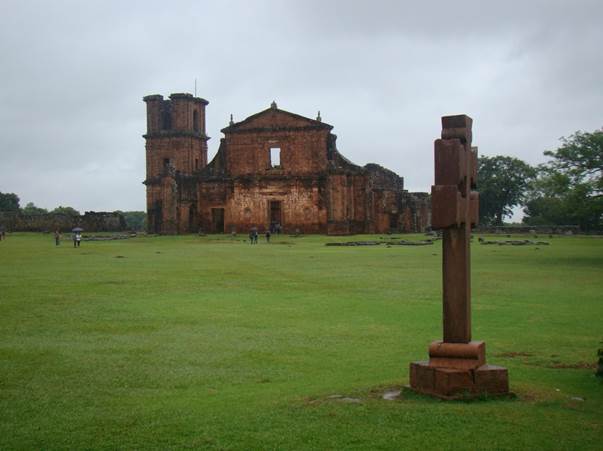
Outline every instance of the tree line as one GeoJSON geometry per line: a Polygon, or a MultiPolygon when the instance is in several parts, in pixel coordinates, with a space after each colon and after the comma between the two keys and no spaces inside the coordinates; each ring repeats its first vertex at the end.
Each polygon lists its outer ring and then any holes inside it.
{"type": "Polygon", "coordinates": [[[487,225],[502,225],[505,217],[510,216],[514,207],[522,206],[524,214],[523,222],[528,225],[578,225],[584,231],[603,230],[603,129],[591,133],[579,131],[567,137],[561,138],[561,145],[556,149],[543,152],[549,161],[534,167],[519,159],[506,156],[478,157],[478,189],[480,193],[480,223],[487,225]]]}
{"type": "MultiPolygon", "coordinates": [[[[67,206],[59,206],[51,210],[35,206],[34,202],[28,202],[24,207],[20,208],[20,199],[18,195],[14,193],[4,193],[0,192],[0,212],[19,213],[25,215],[56,214],[61,214],[69,216],[80,216],[80,212],[74,208],[67,206]]],[[[138,231],[146,229],[146,213],[142,211],[122,211],[118,210],[114,212],[123,215],[125,219],[128,229],[138,231]]]]}

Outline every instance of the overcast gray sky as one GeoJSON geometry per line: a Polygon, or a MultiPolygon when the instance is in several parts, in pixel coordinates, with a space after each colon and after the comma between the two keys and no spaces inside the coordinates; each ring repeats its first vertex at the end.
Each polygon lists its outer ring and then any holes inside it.
{"type": "Polygon", "coordinates": [[[323,120],[334,126],[340,151],[358,165],[373,161],[400,173],[410,191],[428,191],[433,178],[433,140],[439,135],[441,115],[465,113],[474,118],[474,142],[484,155],[504,154],[519,157],[533,164],[544,161],[542,151],[557,147],[559,138],[580,129],[590,131],[603,127],[603,1],[377,1],[91,1],[53,1],[0,0],[0,192],[17,192],[23,205],[30,201],[47,209],[66,204],[81,210],[141,210],[145,209],[144,163],[145,95],[193,91],[196,77],[198,95],[209,100],[207,115],[210,160],[215,153],[231,112],[236,122],[267,107],[274,98],[282,109],[314,118],[320,109],[323,120]]]}

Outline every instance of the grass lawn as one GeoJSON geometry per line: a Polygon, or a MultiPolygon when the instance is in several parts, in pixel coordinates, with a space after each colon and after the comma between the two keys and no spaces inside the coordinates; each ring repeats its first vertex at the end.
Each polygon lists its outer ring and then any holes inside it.
{"type": "Polygon", "coordinates": [[[13,234],[0,244],[0,449],[398,449],[603,449],[603,383],[595,377],[593,367],[603,334],[603,239],[592,237],[554,237],[550,246],[473,246],[473,337],[487,342],[487,362],[508,367],[515,399],[445,402],[407,393],[394,402],[380,398],[385,389],[408,384],[408,363],[426,359],[429,341],[441,338],[441,246],[326,247],[325,242],[365,239],[369,237],[282,236],[256,246],[225,236],[153,237],[101,242],[85,242],[75,250],[68,241],[55,248],[51,234],[13,234]],[[333,394],[360,400],[347,403],[333,394]]]}

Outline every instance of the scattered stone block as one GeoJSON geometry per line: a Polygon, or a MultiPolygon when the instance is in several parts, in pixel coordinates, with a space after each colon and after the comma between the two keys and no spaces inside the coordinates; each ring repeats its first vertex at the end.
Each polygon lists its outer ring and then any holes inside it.
{"type": "Polygon", "coordinates": [[[548,245],[551,243],[543,241],[521,240],[484,240],[481,236],[478,240],[480,244],[485,245],[497,245],[501,246],[508,245],[516,246],[533,245],[548,245]]]}
{"type": "Polygon", "coordinates": [[[388,390],[382,395],[382,399],[389,401],[393,401],[399,399],[401,395],[401,390],[388,390]]]}

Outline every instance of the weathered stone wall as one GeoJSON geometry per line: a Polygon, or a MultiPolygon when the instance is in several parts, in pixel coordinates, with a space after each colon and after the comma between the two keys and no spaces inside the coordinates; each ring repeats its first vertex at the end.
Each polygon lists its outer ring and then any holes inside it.
{"type": "Polygon", "coordinates": [[[147,135],[164,133],[183,132],[188,133],[195,132],[204,135],[206,130],[205,115],[205,108],[208,103],[205,99],[194,97],[190,94],[175,93],[171,95],[169,100],[164,100],[163,96],[159,95],[150,95],[143,98],[147,105],[147,135]]]}
{"type": "Polygon", "coordinates": [[[10,231],[48,232],[58,230],[62,232],[66,232],[70,231],[75,227],[81,227],[86,232],[118,232],[127,230],[126,220],[121,213],[109,212],[93,212],[91,211],[79,216],[73,216],[61,214],[49,214],[25,215],[18,213],[4,213],[0,212],[0,224],[10,231]]]}
{"type": "Polygon", "coordinates": [[[372,192],[373,203],[372,201],[373,211],[373,222],[372,233],[383,233],[399,231],[399,225],[398,218],[400,213],[399,204],[399,193],[391,190],[375,189],[372,192]]]}
{"type": "Polygon", "coordinates": [[[372,218],[369,216],[369,230],[373,233],[402,232],[408,233],[413,232],[425,232],[430,225],[430,213],[431,209],[430,198],[427,193],[409,193],[403,189],[403,179],[392,171],[375,164],[368,164],[364,167],[368,172],[369,184],[371,195],[372,218]]]}
{"type": "Polygon", "coordinates": [[[198,201],[199,227],[202,231],[212,233],[222,233],[226,231],[224,224],[220,227],[213,222],[212,217],[212,209],[225,209],[227,203],[232,194],[234,187],[232,181],[220,178],[215,178],[200,182],[198,189],[198,201]]]}
{"type": "Polygon", "coordinates": [[[292,231],[298,229],[302,230],[307,233],[315,233],[324,232],[326,209],[321,205],[320,194],[321,188],[318,180],[311,178],[306,179],[281,177],[277,178],[256,178],[248,180],[237,180],[234,186],[234,190],[226,208],[226,230],[237,229],[249,230],[250,227],[256,226],[262,231],[269,227],[272,222],[280,224],[284,230],[292,231]],[[280,206],[280,215],[271,219],[270,202],[278,202],[280,206]]]}
{"type": "Polygon", "coordinates": [[[147,186],[147,205],[149,228],[159,233],[178,233],[179,229],[178,200],[178,187],[175,177],[170,176],[160,179],[159,183],[154,183],[147,186]]]}
{"type": "MultiPolygon", "coordinates": [[[[327,142],[328,130],[306,130],[296,131],[291,127],[285,130],[249,132],[239,132],[226,135],[226,143],[228,150],[226,154],[226,169],[232,177],[255,174],[269,174],[276,171],[281,174],[292,175],[310,175],[325,171],[327,167],[327,142]],[[278,168],[273,168],[270,164],[270,148],[280,148],[280,164],[278,168]]],[[[281,117],[279,122],[283,125],[284,121],[281,117]]]]}
{"type": "Polygon", "coordinates": [[[367,216],[367,191],[366,187],[367,179],[365,174],[360,170],[355,173],[340,171],[328,175],[328,220],[327,233],[334,235],[339,235],[357,233],[366,233],[367,223],[370,219],[367,216]]]}
{"type": "Polygon", "coordinates": [[[163,175],[169,171],[168,165],[172,166],[174,172],[189,175],[198,170],[203,168],[206,164],[207,147],[206,142],[196,137],[186,136],[155,136],[147,138],[146,151],[147,149],[146,164],[147,179],[150,180],[163,175]]]}
{"type": "Polygon", "coordinates": [[[422,192],[413,193],[403,192],[401,203],[400,231],[405,233],[416,232],[425,232],[431,225],[431,200],[428,193],[420,193],[422,192]]]}
{"type": "Polygon", "coordinates": [[[196,203],[197,195],[196,184],[187,183],[187,179],[207,165],[207,137],[205,131],[205,108],[208,102],[203,99],[194,97],[189,94],[172,94],[168,101],[158,94],[143,98],[147,105],[147,132],[144,136],[146,140],[146,171],[148,227],[150,231],[161,233],[187,233],[195,230],[199,223],[196,203]]]}
{"type": "Polygon", "coordinates": [[[90,211],[79,217],[81,220],[78,225],[88,232],[115,232],[127,230],[127,225],[124,217],[122,214],[113,212],[96,212],[90,211]]]}
{"type": "Polygon", "coordinates": [[[372,163],[370,163],[364,166],[369,175],[370,187],[373,189],[380,189],[401,192],[404,188],[404,180],[394,172],[379,165],[372,163]]]}
{"type": "MultiPolygon", "coordinates": [[[[338,152],[331,125],[278,109],[275,105],[238,123],[232,123],[221,131],[225,135],[213,160],[197,172],[195,159],[200,153],[206,155],[205,129],[199,137],[181,134],[190,132],[190,112],[199,106],[191,96],[172,95],[167,102],[160,96],[146,96],[149,131],[147,138],[147,203],[149,231],[159,233],[183,233],[199,230],[216,233],[236,231],[243,232],[255,227],[262,231],[276,224],[290,232],[342,234],[423,231],[430,224],[428,195],[405,193],[403,179],[393,172],[375,164],[360,167],[350,162],[338,152]],[[280,150],[279,162],[271,161],[271,151],[274,147],[280,150]],[[165,115],[171,117],[170,130],[165,130],[165,115]]],[[[206,115],[202,101],[203,124],[206,115]]]]}

